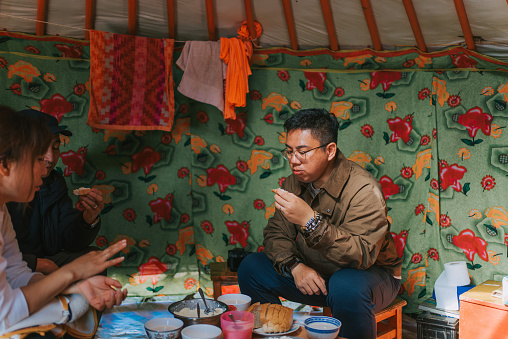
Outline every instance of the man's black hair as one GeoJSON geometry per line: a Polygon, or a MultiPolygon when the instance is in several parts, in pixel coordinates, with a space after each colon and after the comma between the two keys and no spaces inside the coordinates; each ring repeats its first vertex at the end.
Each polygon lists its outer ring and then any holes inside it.
{"type": "Polygon", "coordinates": [[[293,130],[310,130],[312,136],[322,144],[330,143],[332,142],[337,143],[338,137],[338,132],[339,124],[336,117],[332,114],[327,112],[325,109],[314,108],[312,109],[304,109],[297,112],[289,118],[284,124],[284,129],[288,134],[293,130]]]}

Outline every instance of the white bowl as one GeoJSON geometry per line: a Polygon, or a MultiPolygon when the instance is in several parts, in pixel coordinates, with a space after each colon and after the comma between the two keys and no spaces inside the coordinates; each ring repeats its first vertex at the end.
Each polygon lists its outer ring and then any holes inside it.
{"type": "Polygon", "coordinates": [[[246,311],[248,307],[249,307],[251,303],[251,299],[252,298],[247,295],[243,294],[225,294],[218,297],[217,300],[222,302],[228,305],[229,311],[246,311]]]}
{"type": "Polygon", "coordinates": [[[195,325],[191,325],[184,328],[181,332],[182,339],[217,339],[221,337],[222,331],[219,327],[213,325],[205,324],[197,324],[195,325]]]}
{"type": "Polygon", "coordinates": [[[341,326],[341,322],[339,320],[332,317],[324,316],[313,316],[305,319],[304,324],[307,334],[310,339],[332,339],[336,338],[339,332],[341,326]]]}
{"type": "Polygon", "coordinates": [[[149,339],[174,339],[179,337],[181,330],[183,326],[183,321],[179,319],[171,318],[155,318],[150,320],[145,323],[145,330],[149,339]]]}

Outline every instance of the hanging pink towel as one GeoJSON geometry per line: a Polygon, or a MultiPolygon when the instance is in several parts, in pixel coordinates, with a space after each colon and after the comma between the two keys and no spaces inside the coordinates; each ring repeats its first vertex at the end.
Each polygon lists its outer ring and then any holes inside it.
{"type": "Polygon", "coordinates": [[[172,67],[174,40],[170,39],[159,39],[117,34],[90,30],[90,106],[87,124],[93,127],[104,129],[133,130],[159,130],[170,131],[172,127],[174,118],[174,89],[172,67]]]}

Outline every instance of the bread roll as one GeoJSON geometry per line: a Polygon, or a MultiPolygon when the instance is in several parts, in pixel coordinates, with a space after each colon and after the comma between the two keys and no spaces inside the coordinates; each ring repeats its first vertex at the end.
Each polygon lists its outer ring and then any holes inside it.
{"type": "Polygon", "coordinates": [[[80,188],[73,190],[73,194],[78,196],[83,195],[87,195],[90,191],[91,190],[90,188],[80,187],[80,188]]]}

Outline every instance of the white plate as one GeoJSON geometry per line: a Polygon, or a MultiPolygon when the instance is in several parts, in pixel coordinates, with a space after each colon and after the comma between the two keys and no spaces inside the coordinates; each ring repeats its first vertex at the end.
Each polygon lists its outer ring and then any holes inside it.
{"type": "Polygon", "coordinates": [[[297,330],[301,327],[300,323],[296,320],[293,320],[293,322],[292,326],[289,331],[280,333],[265,333],[262,327],[258,328],[253,330],[253,333],[258,334],[264,336],[280,336],[289,334],[297,330]]]}

